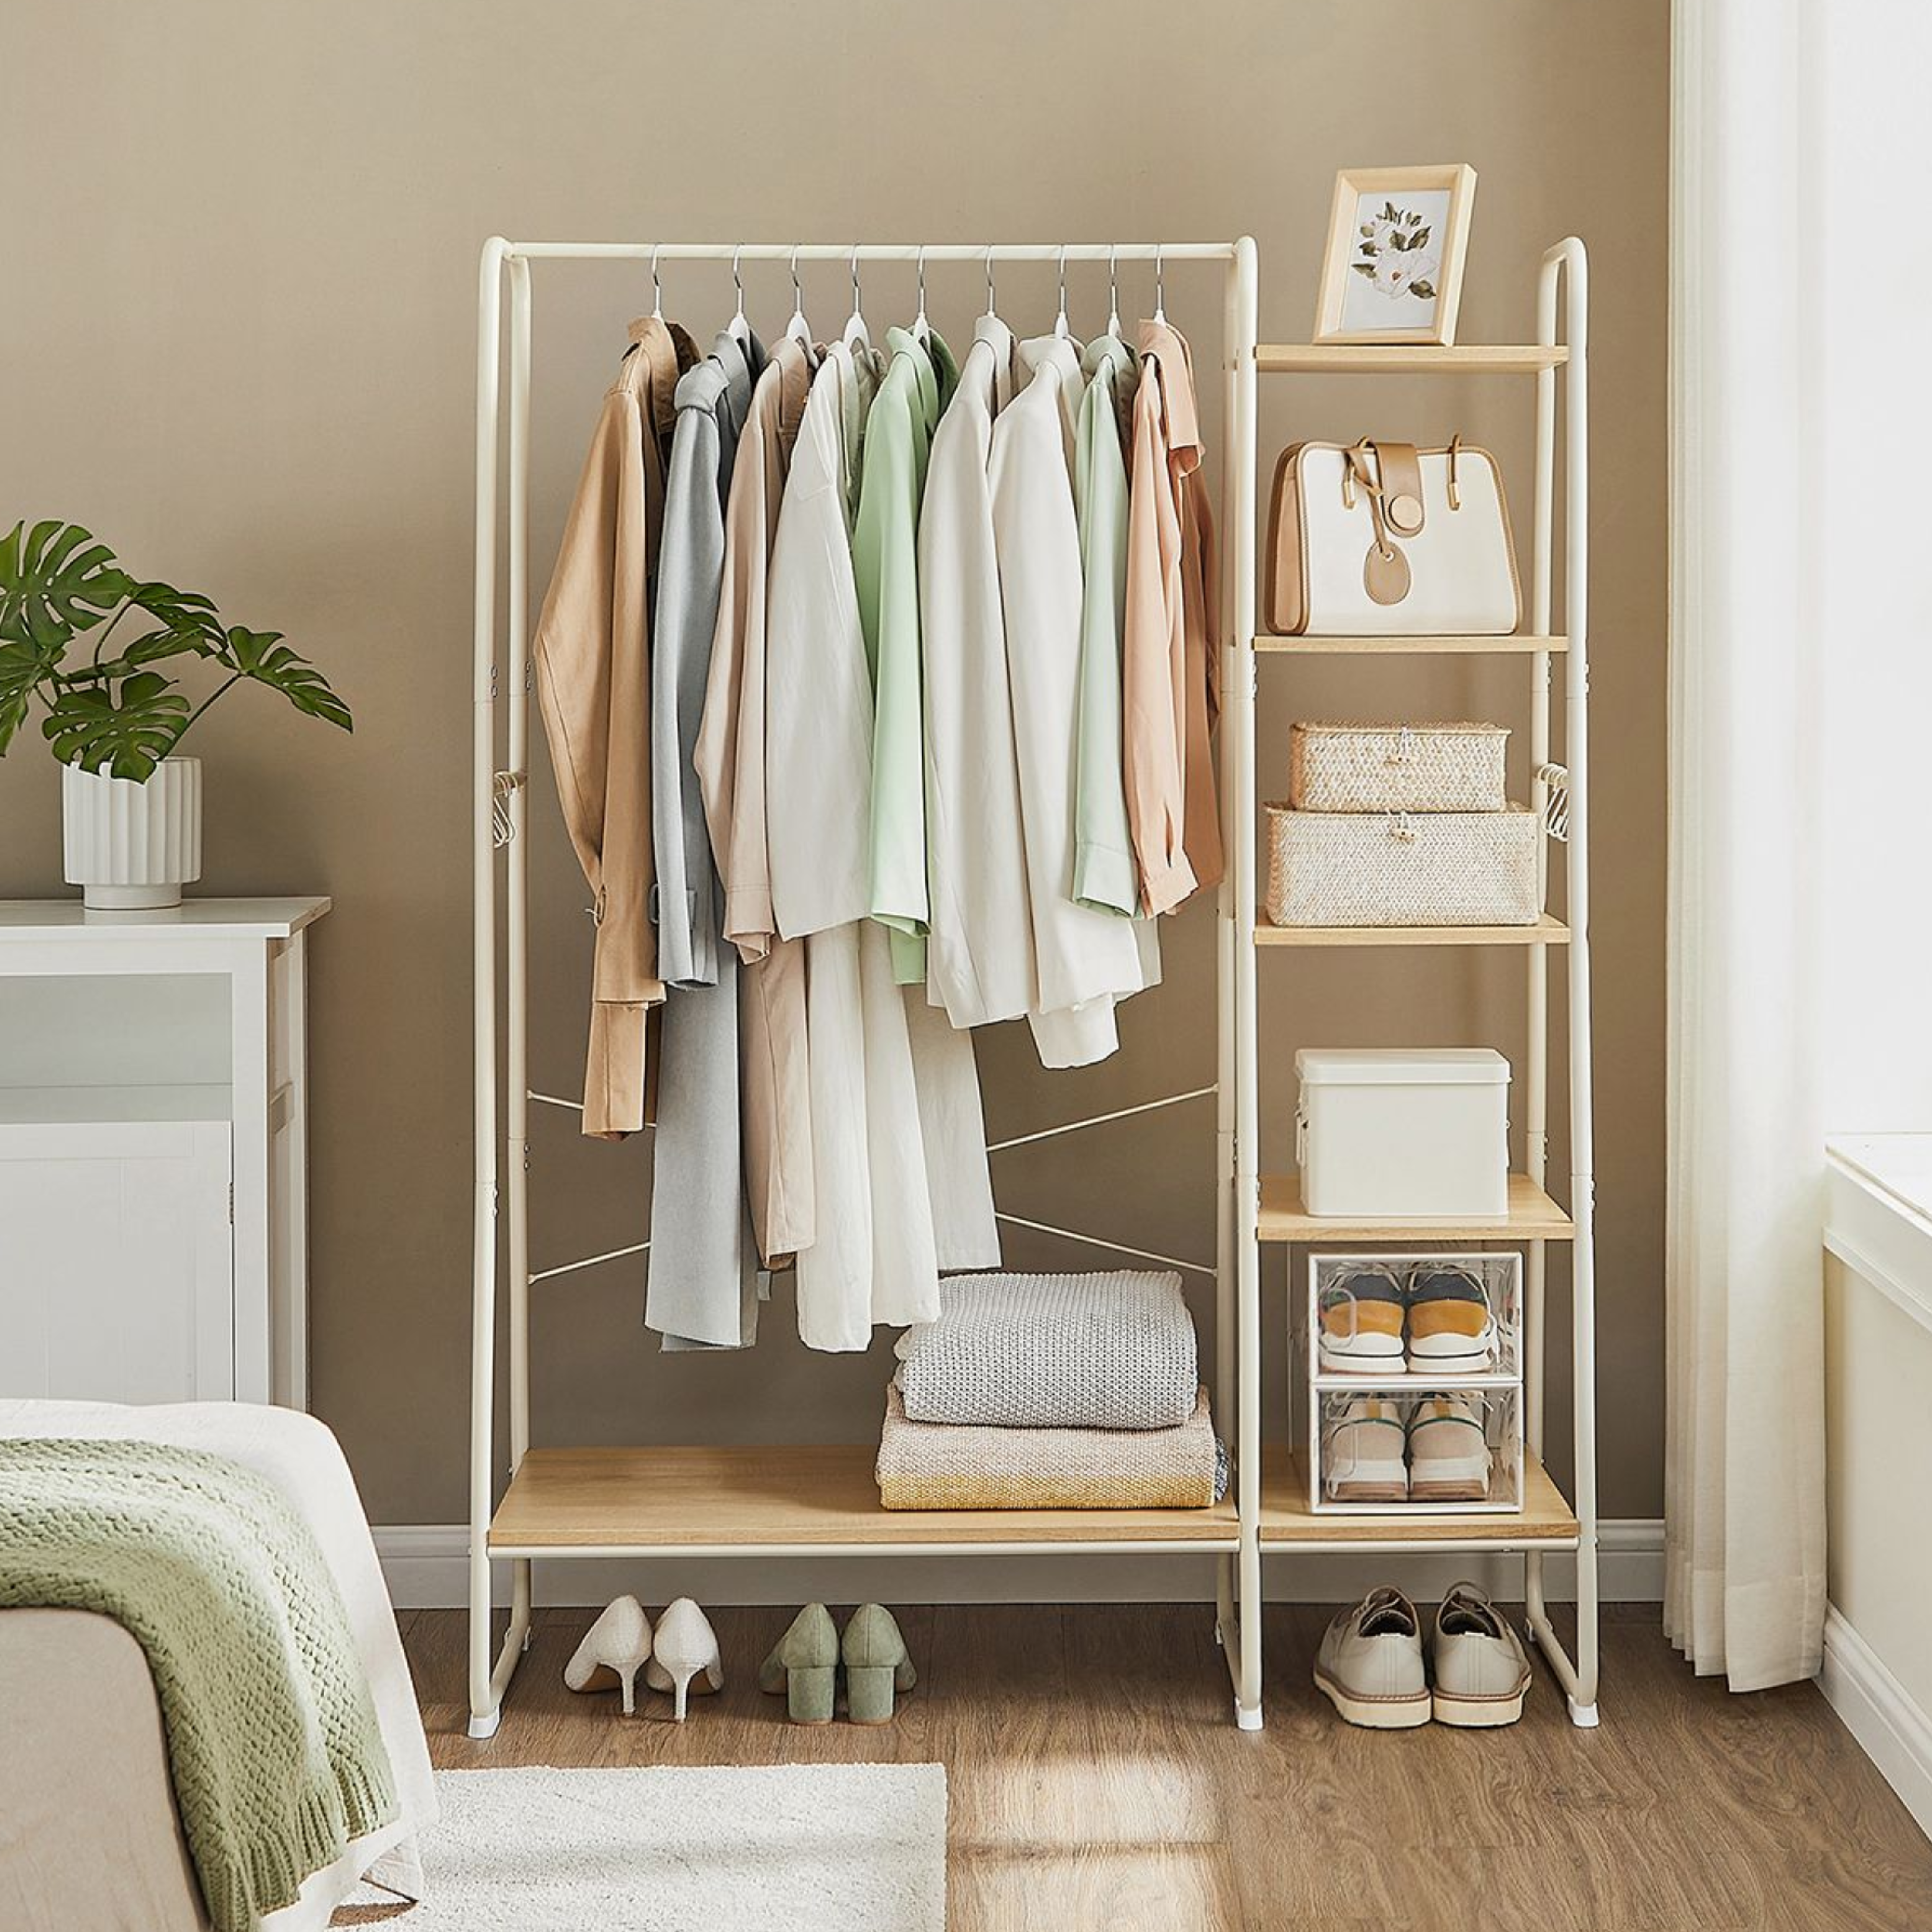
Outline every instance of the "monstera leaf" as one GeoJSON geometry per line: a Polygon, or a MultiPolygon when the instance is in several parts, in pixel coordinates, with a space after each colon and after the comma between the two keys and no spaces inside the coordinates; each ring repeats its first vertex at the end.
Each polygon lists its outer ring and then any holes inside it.
{"type": "Polygon", "coordinates": [[[228,629],[223,658],[239,675],[280,691],[298,711],[331,723],[346,730],[353,730],[350,711],[314,666],[280,640],[284,634],[274,632],[257,633],[236,626],[228,629]]]}
{"type": "Polygon", "coordinates": [[[190,718],[189,700],[162,674],[142,670],[121,681],[117,691],[98,686],[58,692],[43,729],[61,762],[144,782],[173,748],[190,718]]]}
{"type": "Polygon", "coordinates": [[[90,628],[126,599],[136,585],[117,563],[113,553],[79,526],[47,519],[28,529],[22,520],[0,543],[0,642],[28,645],[43,652],[63,648],[79,631],[90,628]]]}

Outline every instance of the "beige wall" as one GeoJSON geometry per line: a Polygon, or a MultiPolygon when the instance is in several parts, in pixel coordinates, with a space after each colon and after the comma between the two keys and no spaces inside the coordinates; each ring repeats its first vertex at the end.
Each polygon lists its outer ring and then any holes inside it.
{"type": "MultiPolygon", "coordinates": [[[[327,890],[337,910],[314,937],[314,1364],[315,1406],[339,1430],[377,1519],[448,1521],[462,1513],[469,1193],[468,778],[472,358],[478,246],[493,231],[520,237],[1258,238],[1263,335],[1304,337],[1337,165],[1462,158],[1481,176],[1461,325],[1466,340],[1512,339],[1532,326],[1532,284],[1541,248],[1574,230],[1592,252],[1603,1507],[1611,1514],[1656,1514],[1660,1497],[1666,5],[1535,1],[643,7],[630,0],[538,6],[22,0],[0,62],[0,178],[8,182],[5,293],[0,297],[0,516],[65,514],[88,522],[143,572],[206,587],[238,621],[285,629],[351,699],[352,741],[241,694],[194,746],[209,764],[206,891],[327,890]]],[[[788,1307],[744,1358],[659,1358],[639,1329],[640,1278],[616,1267],[538,1292],[537,1431],[549,1438],[863,1438],[876,1429],[884,1352],[836,1360],[797,1346],[788,1307]]],[[[1288,1160],[1292,1049],[1298,1042],[1486,1041],[1519,1054],[1520,961],[1272,955],[1262,962],[1271,1164],[1288,1160]]],[[[1002,1169],[1005,1204],[1158,1250],[1210,1254],[1210,1121],[1197,1106],[1062,1144],[1002,1169]]],[[[1023,1028],[981,1036],[990,1125],[998,1135],[1201,1083],[1212,1076],[1211,920],[1198,911],[1169,932],[1168,986],[1130,1010],[1124,1052],[1100,1070],[1045,1076],[1023,1028]]],[[[596,400],[648,281],[637,268],[536,270],[533,550],[542,576],[596,400]]],[[[1270,451],[1290,436],[1458,430],[1501,451],[1526,518],[1527,388],[1268,388],[1262,434],[1270,451]]],[[[1264,674],[1260,766],[1265,788],[1284,781],[1286,724],[1300,711],[1516,716],[1484,666],[1264,674]]],[[[584,1147],[546,1114],[536,1138],[538,1264],[634,1239],[645,1213],[643,1147],[584,1147]]],[[[546,774],[538,774],[538,1083],[562,1090],[575,1078],[589,928],[546,774]]],[[[0,764],[0,893],[59,891],[56,772],[38,746],[0,764]]],[[[670,310],[707,333],[725,316],[728,283],[716,270],[668,272],[670,310]]],[[[1215,356],[1220,292],[1210,274],[1176,269],[1169,314],[1215,356]]],[[[934,272],[931,305],[940,327],[966,334],[982,295],[976,270],[934,272]]],[[[1000,293],[1010,319],[1042,326],[1051,314],[1049,274],[1010,271],[1000,293]]],[[[904,317],[910,278],[881,272],[868,286],[874,324],[904,317]]],[[[782,272],[749,276],[754,320],[778,327],[789,305],[782,272]]],[[[810,277],[809,312],[823,328],[842,313],[836,271],[810,277]]],[[[1103,276],[1074,278],[1076,328],[1097,327],[1103,276]]],[[[1012,1244],[1014,1258],[1066,1261],[1065,1250],[1012,1244]]],[[[1144,274],[1123,273],[1124,308],[1148,294],[1144,274]]],[[[1270,1260],[1268,1322],[1279,1333],[1279,1260],[1270,1260]]]]}
{"type": "Polygon", "coordinates": [[[1932,1413],[1924,1399],[1932,1381],[1932,1333],[1871,1282],[1829,1254],[1826,1258],[1825,1320],[1828,1600],[1888,1667],[1922,1711],[1932,1711],[1932,1661],[1924,1648],[1925,1605],[1932,1600],[1932,1513],[1924,1494],[1923,1474],[1932,1466],[1932,1413]]]}

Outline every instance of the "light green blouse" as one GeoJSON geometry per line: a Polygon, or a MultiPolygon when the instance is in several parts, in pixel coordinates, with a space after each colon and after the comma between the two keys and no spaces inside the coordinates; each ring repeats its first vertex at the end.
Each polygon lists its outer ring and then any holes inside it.
{"type": "Polygon", "coordinates": [[[949,349],[936,332],[922,344],[910,331],[893,328],[886,334],[890,361],[866,420],[862,484],[853,537],[853,557],[860,616],[875,693],[870,853],[872,916],[891,929],[895,978],[903,986],[923,982],[928,906],[926,844],[922,672],[916,558],[918,520],[932,433],[958,382],[958,369],[949,349]]]}

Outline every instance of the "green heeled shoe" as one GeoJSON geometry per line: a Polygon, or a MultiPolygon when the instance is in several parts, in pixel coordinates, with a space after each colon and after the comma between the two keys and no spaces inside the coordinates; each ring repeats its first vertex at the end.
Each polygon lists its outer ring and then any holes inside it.
{"type": "Polygon", "coordinates": [[[877,1603],[862,1605],[854,1612],[844,1630],[840,1650],[846,1672],[849,1716],[855,1724],[875,1726],[889,1723],[893,1716],[896,1692],[910,1691],[918,1681],[902,1633],[890,1611],[877,1603]]]}
{"type": "Polygon", "coordinates": [[[790,1719],[794,1724],[815,1725],[830,1723],[834,1712],[836,1667],[839,1654],[838,1636],[830,1612],[822,1603],[805,1606],[764,1661],[759,1672],[760,1688],[769,1694],[786,1694],[790,1719]]]}

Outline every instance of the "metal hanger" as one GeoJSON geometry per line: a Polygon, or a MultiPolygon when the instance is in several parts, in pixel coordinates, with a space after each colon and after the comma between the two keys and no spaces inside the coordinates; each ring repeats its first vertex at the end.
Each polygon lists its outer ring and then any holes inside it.
{"type": "Polygon", "coordinates": [[[1155,261],[1156,284],[1155,311],[1154,319],[1156,322],[1165,326],[1166,321],[1164,304],[1164,245],[1156,242],[1155,261]]]}
{"type": "Polygon", "coordinates": [[[918,306],[911,332],[915,340],[923,346],[930,342],[931,330],[926,313],[925,270],[926,244],[922,242],[918,245],[916,254],[918,297],[918,306]]]}
{"type": "Polygon", "coordinates": [[[1109,311],[1106,332],[1108,337],[1117,340],[1120,340],[1120,322],[1118,303],[1118,271],[1117,244],[1110,242],[1108,251],[1109,292],[1109,311]]]}
{"type": "Polygon", "coordinates": [[[651,255],[651,274],[653,295],[652,318],[660,322],[663,320],[662,303],[662,288],[658,271],[658,256],[661,244],[654,244],[651,255]]]}
{"type": "Polygon", "coordinates": [[[789,262],[794,293],[794,310],[784,332],[786,337],[800,344],[805,351],[808,366],[815,365],[817,361],[811,331],[803,310],[802,290],[797,266],[799,245],[794,243],[789,262]]]}
{"type": "Polygon", "coordinates": [[[1066,302],[1066,245],[1063,242],[1059,247],[1058,264],[1058,310],[1052,332],[1057,340],[1066,340],[1070,336],[1066,302]]]}
{"type": "Polygon", "coordinates": [[[871,338],[861,310],[861,287],[858,268],[859,244],[853,244],[849,261],[853,298],[853,309],[844,329],[842,340],[847,346],[872,349],[871,338]]]}
{"type": "Polygon", "coordinates": [[[994,268],[994,244],[988,244],[985,255],[985,266],[987,292],[987,304],[986,314],[989,317],[995,315],[995,288],[994,268]]]}
{"type": "Polygon", "coordinates": [[[736,310],[727,327],[727,333],[742,345],[749,344],[751,331],[745,308],[743,290],[740,272],[741,244],[734,246],[732,262],[732,274],[736,293],[736,310]]]}

